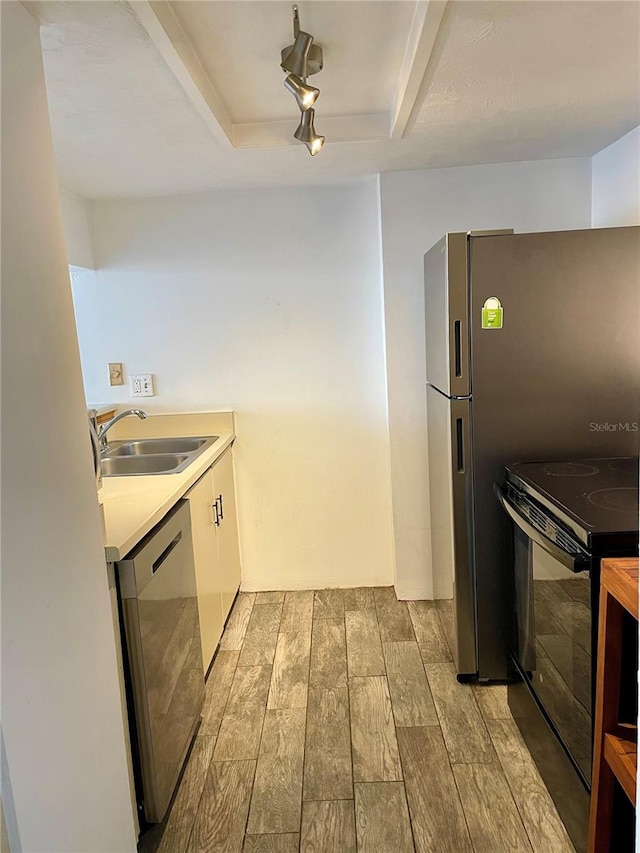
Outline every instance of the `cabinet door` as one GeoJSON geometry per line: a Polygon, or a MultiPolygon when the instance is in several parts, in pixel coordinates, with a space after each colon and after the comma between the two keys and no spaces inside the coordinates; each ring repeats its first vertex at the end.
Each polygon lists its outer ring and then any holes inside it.
{"type": "Polygon", "coordinates": [[[192,488],[187,495],[191,509],[192,533],[195,565],[203,665],[206,673],[221,636],[224,619],[222,607],[222,576],[218,552],[217,531],[213,506],[215,502],[214,485],[210,468],[192,488]]]}
{"type": "Polygon", "coordinates": [[[216,496],[221,503],[222,515],[218,529],[218,546],[222,575],[222,589],[223,615],[225,620],[229,612],[234,599],[240,585],[241,575],[235,495],[232,454],[229,448],[213,466],[213,477],[216,496]]]}

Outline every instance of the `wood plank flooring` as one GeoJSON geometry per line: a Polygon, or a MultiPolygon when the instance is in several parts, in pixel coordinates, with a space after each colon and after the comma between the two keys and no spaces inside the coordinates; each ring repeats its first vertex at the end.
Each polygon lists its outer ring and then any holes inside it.
{"type": "Polygon", "coordinates": [[[449,602],[397,602],[393,588],[239,594],[208,678],[201,724],[178,789],[165,821],[140,837],[140,853],[370,853],[488,853],[574,853],[572,844],[510,714],[504,686],[459,685],[451,655],[452,612],[449,602]]]}

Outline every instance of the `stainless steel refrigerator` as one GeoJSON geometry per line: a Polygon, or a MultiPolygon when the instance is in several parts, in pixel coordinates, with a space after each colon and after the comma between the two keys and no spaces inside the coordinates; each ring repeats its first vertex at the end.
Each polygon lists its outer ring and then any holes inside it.
{"type": "Polygon", "coordinates": [[[638,453],[640,430],[640,227],[523,234],[507,232],[449,233],[425,254],[425,285],[428,443],[434,597],[453,599],[458,676],[494,680],[506,679],[507,581],[504,565],[505,525],[492,485],[503,478],[503,465],[516,461],[633,455],[638,453]]]}

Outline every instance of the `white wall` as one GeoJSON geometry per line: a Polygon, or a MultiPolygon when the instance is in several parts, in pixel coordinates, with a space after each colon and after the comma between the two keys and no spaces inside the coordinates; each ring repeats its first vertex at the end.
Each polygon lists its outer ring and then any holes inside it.
{"type": "Polygon", "coordinates": [[[88,269],[94,269],[95,265],[89,204],[86,200],[66,191],[60,190],[60,203],[69,264],[75,266],[88,269]]]}
{"type": "Polygon", "coordinates": [[[74,275],[74,294],[87,396],[95,401],[132,402],[127,389],[108,388],[106,362],[123,361],[126,373],[149,372],[156,374],[158,396],[138,402],[151,411],[235,409],[238,438],[235,451],[244,588],[261,589],[390,584],[393,578],[377,184],[375,180],[340,186],[218,193],[184,198],[95,203],[92,208],[98,273],[74,275]]]}
{"type": "Polygon", "coordinates": [[[635,225],[640,224],[640,127],[638,127],[592,157],[592,227],[605,227],[635,225]]]}
{"type": "Polygon", "coordinates": [[[111,853],[136,850],[129,793],[122,712],[118,688],[115,644],[100,523],[86,424],[79,357],[74,337],[74,319],[49,124],[37,23],[20,3],[1,3],[2,57],[2,755],[3,808],[12,851],[101,851],[111,853]]]}
{"type": "Polygon", "coordinates": [[[429,507],[426,432],[424,300],[423,289],[423,254],[446,232],[512,227],[519,232],[590,227],[591,197],[590,158],[569,159],[384,174],[380,177],[387,370],[397,594],[405,598],[430,598],[434,596],[429,539],[429,507]]]}

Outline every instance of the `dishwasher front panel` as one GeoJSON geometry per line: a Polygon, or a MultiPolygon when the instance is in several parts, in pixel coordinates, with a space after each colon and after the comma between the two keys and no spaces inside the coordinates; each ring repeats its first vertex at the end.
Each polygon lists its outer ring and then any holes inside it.
{"type": "Polygon", "coordinates": [[[142,808],[145,819],[151,823],[161,822],[170,801],[199,718],[204,696],[204,677],[200,645],[200,633],[188,502],[182,501],[145,539],[127,559],[117,564],[120,582],[122,610],[131,680],[142,791],[142,808]]]}

